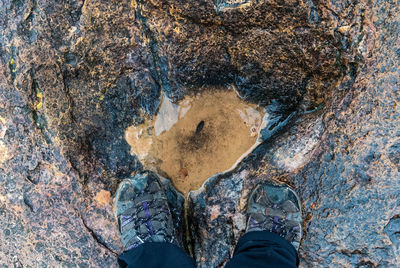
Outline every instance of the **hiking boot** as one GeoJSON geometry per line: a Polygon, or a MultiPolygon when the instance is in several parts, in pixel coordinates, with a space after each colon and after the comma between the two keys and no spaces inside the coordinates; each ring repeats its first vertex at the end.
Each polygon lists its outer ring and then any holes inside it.
{"type": "Polygon", "coordinates": [[[124,247],[125,251],[136,247],[145,242],[168,242],[177,244],[175,231],[172,217],[165,191],[158,175],[150,172],[145,172],[132,177],[125,179],[119,184],[114,200],[114,212],[118,222],[119,230],[121,234],[121,240],[124,247]]]}
{"type": "Polygon", "coordinates": [[[248,201],[247,212],[248,218],[246,232],[257,231],[269,231],[277,234],[289,241],[298,250],[302,233],[302,226],[301,209],[299,199],[296,193],[290,188],[286,184],[280,185],[268,182],[257,185],[251,193],[248,201]]]}

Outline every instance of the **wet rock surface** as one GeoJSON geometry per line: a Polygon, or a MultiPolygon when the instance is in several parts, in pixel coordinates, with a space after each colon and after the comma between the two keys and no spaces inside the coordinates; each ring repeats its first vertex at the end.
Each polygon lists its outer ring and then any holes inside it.
{"type": "MultiPolygon", "coordinates": [[[[3,0],[0,4],[0,224],[0,263],[7,267],[116,267],[117,254],[122,250],[112,211],[112,198],[119,180],[143,168],[136,156],[130,154],[130,147],[123,137],[128,126],[141,123],[157,114],[162,92],[175,101],[213,86],[230,88],[245,100],[265,106],[271,116],[270,124],[262,132],[263,142],[233,171],[210,178],[203,188],[190,194],[186,219],[188,224],[186,247],[194,256],[199,267],[221,267],[231,255],[235,244],[245,228],[246,219],[243,213],[249,192],[259,181],[276,180],[288,183],[296,188],[302,201],[305,233],[299,251],[303,267],[396,267],[400,260],[399,236],[400,154],[399,68],[400,54],[398,4],[388,1],[193,1],[118,1],[82,0],[57,1],[35,0],[3,0]]],[[[182,197],[168,189],[170,204],[175,204],[174,217],[182,221],[182,197]]]]}

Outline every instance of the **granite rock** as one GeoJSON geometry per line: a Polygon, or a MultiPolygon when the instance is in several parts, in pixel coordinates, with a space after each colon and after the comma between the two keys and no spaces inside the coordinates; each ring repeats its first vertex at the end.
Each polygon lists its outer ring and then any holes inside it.
{"type": "Polygon", "coordinates": [[[112,210],[113,195],[120,180],[143,169],[140,161],[132,154],[124,136],[125,128],[155,116],[163,94],[175,101],[218,85],[235,90],[242,99],[264,106],[271,116],[270,124],[262,133],[263,142],[232,171],[211,177],[200,190],[191,193],[184,208],[183,198],[165,181],[171,205],[187,250],[196,260],[199,267],[221,267],[232,254],[235,244],[245,229],[246,217],[243,213],[249,192],[257,183],[267,180],[286,182],[296,189],[303,205],[304,231],[299,253],[302,267],[396,267],[400,260],[399,224],[400,168],[399,66],[400,56],[398,3],[385,0],[378,1],[216,0],[187,1],[177,0],[124,1],[82,0],[51,1],[45,0],[1,0],[0,5],[0,224],[0,263],[8,267],[117,267],[116,257],[122,250],[112,210]]]}

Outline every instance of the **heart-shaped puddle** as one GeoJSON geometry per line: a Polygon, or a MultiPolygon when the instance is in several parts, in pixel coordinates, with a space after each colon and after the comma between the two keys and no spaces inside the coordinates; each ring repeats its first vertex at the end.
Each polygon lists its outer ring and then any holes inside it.
{"type": "Polygon", "coordinates": [[[215,174],[232,168],[256,144],[263,117],[263,109],[240,99],[234,91],[215,90],[217,91],[205,91],[193,97],[188,97],[176,104],[172,103],[168,98],[164,97],[156,117],[152,120],[147,120],[144,124],[129,127],[125,133],[125,137],[132,150],[131,153],[138,156],[145,168],[157,171],[160,174],[170,178],[177,189],[185,195],[190,191],[200,188],[206,179],[215,174]]]}

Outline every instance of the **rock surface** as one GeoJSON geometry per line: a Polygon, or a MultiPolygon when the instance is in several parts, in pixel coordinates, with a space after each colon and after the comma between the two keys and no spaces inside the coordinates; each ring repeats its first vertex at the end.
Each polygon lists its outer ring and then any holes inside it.
{"type": "MultiPolygon", "coordinates": [[[[101,0],[2,0],[0,4],[0,224],[0,264],[6,267],[116,267],[117,254],[122,250],[112,211],[112,198],[119,180],[143,168],[124,139],[125,128],[155,116],[163,93],[173,100],[216,86],[231,88],[243,99],[266,106],[271,115],[271,123],[262,134],[265,141],[233,171],[210,178],[204,187],[189,196],[187,216],[188,229],[187,250],[194,255],[199,267],[221,267],[231,255],[235,244],[245,228],[246,219],[243,214],[248,194],[257,182],[268,180],[287,182],[296,188],[302,200],[305,232],[300,249],[302,267],[396,267],[400,261],[400,76],[399,5],[394,1],[300,1],[292,0],[246,1],[204,0],[200,1],[162,0],[107,1],[101,0]]],[[[182,199],[170,190],[170,202],[177,204],[176,217],[182,218],[182,199]]]]}

